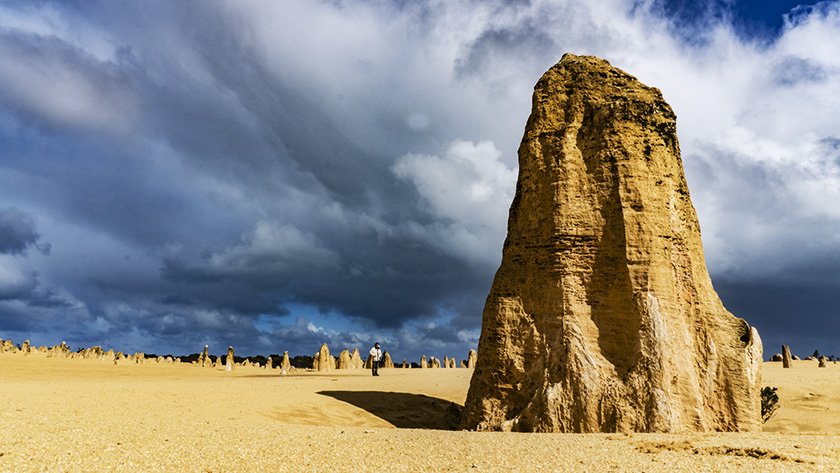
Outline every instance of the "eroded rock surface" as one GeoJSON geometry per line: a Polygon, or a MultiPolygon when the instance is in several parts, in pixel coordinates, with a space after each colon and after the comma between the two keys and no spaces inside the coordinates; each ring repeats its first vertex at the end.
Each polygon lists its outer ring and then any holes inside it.
{"type": "Polygon", "coordinates": [[[533,107],[519,151],[519,181],[510,213],[502,261],[486,302],[476,364],[462,418],[462,429],[574,432],[644,431],[649,432],[760,430],[760,340],[756,330],[726,310],[714,290],[705,265],[697,216],[690,200],[677,141],[675,115],[658,90],[641,84],[637,79],[598,58],[567,55],[538,81],[533,96],[533,107]]]}

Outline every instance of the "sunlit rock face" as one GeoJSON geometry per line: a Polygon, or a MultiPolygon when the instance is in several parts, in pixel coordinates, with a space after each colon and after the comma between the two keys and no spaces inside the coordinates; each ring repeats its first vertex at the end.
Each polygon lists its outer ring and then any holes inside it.
{"type": "Polygon", "coordinates": [[[476,364],[460,426],[468,429],[555,432],[599,432],[630,431],[653,432],[758,430],[760,426],[760,367],[762,348],[757,331],[725,309],[713,288],[704,260],[698,221],[685,180],[676,133],[676,116],[657,89],[645,86],[635,78],[598,58],[566,55],[536,83],[531,114],[519,150],[519,178],[510,213],[502,260],[486,302],[476,364]]]}

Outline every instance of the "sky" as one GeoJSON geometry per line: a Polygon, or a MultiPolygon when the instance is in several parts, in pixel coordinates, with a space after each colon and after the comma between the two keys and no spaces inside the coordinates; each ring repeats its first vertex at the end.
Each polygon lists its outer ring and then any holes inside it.
{"type": "Polygon", "coordinates": [[[238,354],[312,354],[326,341],[335,353],[346,347],[364,349],[377,340],[398,360],[426,355],[463,357],[477,344],[484,301],[498,265],[517,174],[517,153],[536,80],[566,52],[598,55],[660,90],[675,111],[684,167],[701,226],[707,263],[715,286],[727,308],[759,329],[768,358],[787,342],[796,354],[840,352],[840,0],[803,5],[789,1],[592,0],[472,1],[425,0],[147,1],[0,1],[0,337],[52,346],[65,340],[74,347],[97,345],[127,351],[183,354],[197,352],[207,343],[215,355],[234,344],[238,354]]]}

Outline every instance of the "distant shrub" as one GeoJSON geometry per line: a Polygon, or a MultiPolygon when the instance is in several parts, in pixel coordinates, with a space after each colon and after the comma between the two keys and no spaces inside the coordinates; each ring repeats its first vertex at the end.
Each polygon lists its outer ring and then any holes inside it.
{"type": "Polygon", "coordinates": [[[761,389],[761,411],[763,422],[767,422],[779,407],[779,400],[776,387],[770,387],[768,386],[761,389]]]}

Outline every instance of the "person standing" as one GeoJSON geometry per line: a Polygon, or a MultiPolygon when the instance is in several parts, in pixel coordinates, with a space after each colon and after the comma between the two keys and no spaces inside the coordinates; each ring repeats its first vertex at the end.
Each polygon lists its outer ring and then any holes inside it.
{"type": "Polygon", "coordinates": [[[370,355],[372,374],[374,376],[379,376],[378,371],[378,366],[381,359],[382,353],[380,349],[380,346],[378,342],[376,342],[373,347],[370,351],[369,355],[370,355]]]}

